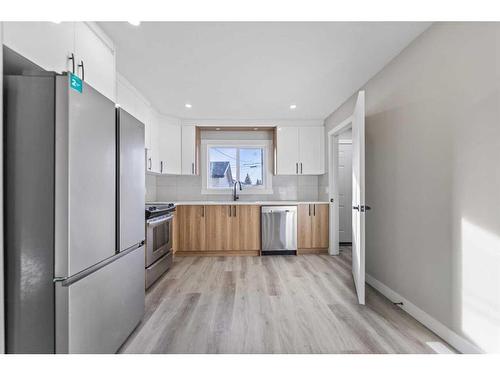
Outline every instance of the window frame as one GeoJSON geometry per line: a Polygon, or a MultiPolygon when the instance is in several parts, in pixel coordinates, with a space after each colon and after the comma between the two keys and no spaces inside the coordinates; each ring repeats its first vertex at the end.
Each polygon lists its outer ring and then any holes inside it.
{"type": "Polygon", "coordinates": [[[272,181],[272,162],[270,157],[272,150],[272,141],[268,140],[202,140],[201,143],[202,150],[201,154],[202,156],[201,165],[202,189],[201,194],[209,195],[232,194],[233,188],[231,187],[226,188],[222,187],[209,187],[208,181],[209,179],[209,152],[210,148],[219,147],[223,147],[237,148],[237,169],[235,173],[237,179],[241,180],[239,160],[239,149],[246,148],[262,148],[263,152],[263,184],[260,186],[254,186],[250,187],[242,185],[242,190],[237,191],[239,195],[248,195],[273,194],[272,181]]]}

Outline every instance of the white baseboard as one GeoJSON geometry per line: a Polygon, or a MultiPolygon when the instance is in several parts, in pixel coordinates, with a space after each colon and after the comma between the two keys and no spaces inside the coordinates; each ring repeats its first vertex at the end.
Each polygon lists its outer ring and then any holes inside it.
{"type": "Polygon", "coordinates": [[[440,337],[453,347],[462,353],[475,354],[484,353],[481,349],[440,322],[394,291],[387,286],[370,275],[366,273],[366,282],[390,300],[394,302],[403,302],[401,308],[418,321],[440,337]]]}

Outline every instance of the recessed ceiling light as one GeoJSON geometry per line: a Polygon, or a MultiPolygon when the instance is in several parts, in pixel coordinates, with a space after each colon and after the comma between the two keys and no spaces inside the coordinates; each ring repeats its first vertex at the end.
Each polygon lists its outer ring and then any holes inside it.
{"type": "Polygon", "coordinates": [[[186,103],[185,106],[185,108],[192,108],[192,105],[190,103],[186,103]]]}
{"type": "Polygon", "coordinates": [[[259,129],[257,128],[255,128],[252,130],[256,131],[259,129]]]}
{"type": "Polygon", "coordinates": [[[141,23],[141,21],[128,21],[129,23],[130,24],[134,26],[139,26],[141,23]]]}
{"type": "Polygon", "coordinates": [[[221,129],[218,127],[217,126],[216,131],[219,131],[221,129]]]}
{"type": "Polygon", "coordinates": [[[297,105],[296,104],[292,104],[288,107],[292,110],[293,110],[297,108],[297,105]]]}

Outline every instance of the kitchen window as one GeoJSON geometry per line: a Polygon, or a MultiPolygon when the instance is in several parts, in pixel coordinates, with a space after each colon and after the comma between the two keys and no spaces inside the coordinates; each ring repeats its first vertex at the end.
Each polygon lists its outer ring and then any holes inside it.
{"type": "Polygon", "coordinates": [[[242,190],[238,194],[272,194],[272,179],[269,156],[271,145],[271,141],[220,141],[206,140],[202,142],[202,151],[205,156],[202,165],[203,186],[202,193],[207,194],[230,194],[236,181],[240,181],[242,185],[242,190]]]}

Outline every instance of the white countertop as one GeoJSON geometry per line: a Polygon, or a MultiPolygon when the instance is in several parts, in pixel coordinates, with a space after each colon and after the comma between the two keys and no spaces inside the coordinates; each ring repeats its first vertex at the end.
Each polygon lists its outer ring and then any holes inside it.
{"type": "MultiPolygon", "coordinates": [[[[173,202],[176,205],[262,205],[260,206],[269,205],[286,205],[309,204],[327,204],[330,202],[324,201],[243,201],[239,200],[237,201],[181,201],[173,202]]],[[[172,202],[147,202],[147,204],[161,204],[172,203],[172,202]]]]}

